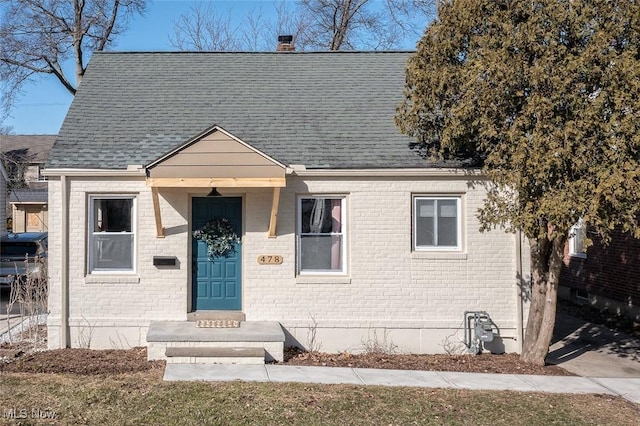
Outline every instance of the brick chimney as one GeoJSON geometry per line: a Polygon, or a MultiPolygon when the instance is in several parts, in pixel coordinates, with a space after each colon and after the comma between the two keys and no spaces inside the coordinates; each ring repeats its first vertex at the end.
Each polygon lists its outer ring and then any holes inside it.
{"type": "Polygon", "coordinates": [[[291,35],[281,35],[279,36],[278,37],[278,44],[276,50],[278,52],[290,52],[295,51],[295,48],[293,44],[293,36],[291,35]]]}

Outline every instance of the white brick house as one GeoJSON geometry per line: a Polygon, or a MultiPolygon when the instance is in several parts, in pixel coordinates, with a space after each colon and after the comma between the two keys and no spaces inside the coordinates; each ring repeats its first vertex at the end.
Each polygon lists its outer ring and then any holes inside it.
{"type": "Polygon", "coordinates": [[[528,275],[526,246],[514,235],[499,230],[481,233],[476,213],[485,198],[487,182],[473,169],[454,164],[430,164],[408,148],[409,141],[393,125],[393,110],[401,98],[406,52],[368,53],[118,53],[95,53],[53,149],[46,173],[49,177],[50,253],[49,346],[127,347],[146,344],[149,327],[156,321],[186,322],[190,315],[209,312],[240,314],[247,322],[276,321],[283,329],[287,345],[319,346],[326,351],[357,351],[373,339],[386,340],[405,352],[440,353],[445,345],[464,339],[464,311],[487,311],[492,317],[497,338],[486,347],[496,351],[518,351],[521,345],[524,304],[519,286],[528,275]],[[208,260],[205,245],[192,237],[192,232],[212,217],[228,217],[242,241],[232,256],[208,260]],[[222,197],[206,197],[213,187],[222,197]]]}

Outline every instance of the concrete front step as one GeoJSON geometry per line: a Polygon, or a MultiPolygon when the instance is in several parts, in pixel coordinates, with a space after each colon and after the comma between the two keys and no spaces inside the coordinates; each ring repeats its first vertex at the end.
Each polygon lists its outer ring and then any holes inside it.
{"type": "Polygon", "coordinates": [[[245,313],[240,311],[196,311],[187,314],[187,321],[210,320],[230,320],[245,321],[246,317],[245,313]]]}
{"type": "MultiPolygon", "coordinates": [[[[217,362],[239,362],[237,357],[213,357],[201,355],[215,349],[235,350],[240,349],[258,349],[263,351],[260,363],[267,361],[283,361],[285,336],[281,325],[277,322],[241,322],[238,328],[197,328],[195,322],[190,321],[172,322],[164,321],[151,323],[147,333],[148,355],[148,360],[167,360],[167,362],[202,362],[207,358],[218,358],[217,362]],[[180,351],[197,349],[199,355],[193,355],[180,351]],[[170,349],[169,354],[183,354],[187,356],[168,356],[166,351],[170,349]],[[173,357],[173,361],[168,360],[173,357]]],[[[253,358],[252,363],[256,361],[255,357],[247,357],[253,358]]]]}
{"type": "Polygon", "coordinates": [[[165,354],[168,363],[211,364],[264,364],[265,352],[264,348],[226,348],[204,347],[166,347],[165,354]]]}

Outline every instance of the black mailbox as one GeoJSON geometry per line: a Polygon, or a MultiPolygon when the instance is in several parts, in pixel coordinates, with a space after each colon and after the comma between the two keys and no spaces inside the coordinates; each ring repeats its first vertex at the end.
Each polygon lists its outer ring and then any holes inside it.
{"type": "Polygon", "coordinates": [[[154,256],[153,259],[153,265],[156,266],[177,266],[177,258],[174,256],[154,256]]]}

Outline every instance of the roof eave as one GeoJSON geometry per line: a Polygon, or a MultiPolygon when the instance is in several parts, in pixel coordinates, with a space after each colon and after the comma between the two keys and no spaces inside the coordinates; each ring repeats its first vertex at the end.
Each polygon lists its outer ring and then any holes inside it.
{"type": "Polygon", "coordinates": [[[42,175],[52,177],[66,176],[99,177],[105,176],[116,177],[146,177],[144,167],[137,165],[132,165],[125,169],[91,169],[69,168],[47,168],[42,171],[42,175]]]}

